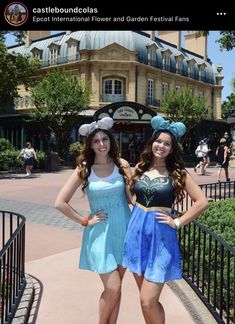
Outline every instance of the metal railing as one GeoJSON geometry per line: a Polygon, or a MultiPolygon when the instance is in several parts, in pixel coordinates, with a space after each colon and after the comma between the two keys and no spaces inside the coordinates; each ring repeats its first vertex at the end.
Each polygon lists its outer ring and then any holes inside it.
{"type": "MultiPolygon", "coordinates": [[[[232,181],[228,182],[220,182],[207,184],[203,184],[199,185],[208,199],[209,200],[217,201],[228,198],[232,198],[235,197],[235,181],[232,181]]],[[[188,194],[186,194],[186,196],[183,202],[183,203],[178,206],[177,210],[181,212],[186,210],[192,205],[192,201],[188,194]]]]}
{"type": "MultiPolygon", "coordinates": [[[[183,277],[197,294],[212,314],[218,323],[235,323],[235,248],[226,243],[217,235],[212,232],[207,228],[196,221],[194,221],[178,231],[182,256],[183,277]]],[[[222,182],[220,183],[204,184],[200,186],[207,197],[215,201],[235,197],[235,182],[222,182]]],[[[181,210],[187,210],[192,203],[191,199],[187,195],[181,210]]]]}
{"type": "Polygon", "coordinates": [[[179,234],[182,252],[183,274],[184,279],[188,282],[191,287],[197,294],[210,311],[218,323],[235,323],[235,315],[234,311],[235,307],[235,280],[234,276],[235,272],[235,248],[231,247],[218,236],[212,232],[207,228],[195,221],[181,229],[179,234]]]}
{"type": "Polygon", "coordinates": [[[2,324],[11,323],[26,285],[25,272],[25,217],[19,214],[6,211],[0,211],[1,219],[0,228],[2,235],[0,248],[0,323],[2,324]]]}

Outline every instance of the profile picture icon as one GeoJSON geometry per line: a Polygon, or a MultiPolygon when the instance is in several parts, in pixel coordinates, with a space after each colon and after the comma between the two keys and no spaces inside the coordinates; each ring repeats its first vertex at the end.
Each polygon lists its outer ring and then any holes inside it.
{"type": "Polygon", "coordinates": [[[5,9],[4,14],[5,19],[10,25],[15,26],[20,26],[24,24],[27,21],[28,17],[28,10],[26,6],[23,3],[19,2],[13,2],[9,4],[8,4],[5,9]]]}

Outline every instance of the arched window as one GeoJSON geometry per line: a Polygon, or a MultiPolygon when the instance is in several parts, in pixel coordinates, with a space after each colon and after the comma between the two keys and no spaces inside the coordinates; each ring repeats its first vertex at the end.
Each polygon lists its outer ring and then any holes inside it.
{"type": "Polygon", "coordinates": [[[103,101],[106,102],[114,102],[121,101],[124,99],[123,96],[123,81],[118,79],[107,79],[103,80],[103,101]]]}
{"type": "Polygon", "coordinates": [[[172,51],[169,49],[166,48],[162,50],[162,69],[168,71],[172,70],[171,69],[171,57],[172,51]]]}

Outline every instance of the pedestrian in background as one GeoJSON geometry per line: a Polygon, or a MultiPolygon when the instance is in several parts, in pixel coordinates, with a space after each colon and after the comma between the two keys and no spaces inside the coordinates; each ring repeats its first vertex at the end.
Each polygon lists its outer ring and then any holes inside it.
{"type": "Polygon", "coordinates": [[[200,170],[198,174],[199,175],[203,175],[205,174],[204,170],[204,166],[205,166],[207,159],[206,161],[207,150],[208,150],[207,146],[203,140],[201,140],[195,151],[195,153],[197,157],[197,164],[194,168],[194,172],[197,173],[197,169],[199,169],[200,170]]]}
{"type": "Polygon", "coordinates": [[[204,162],[203,172],[205,175],[207,167],[210,165],[210,156],[211,148],[208,142],[209,142],[208,139],[209,138],[204,138],[203,141],[204,141],[204,145],[203,150],[205,155],[204,158],[205,161],[204,162]]]}
{"type": "Polygon", "coordinates": [[[160,116],[152,117],[151,124],[154,130],[152,137],[148,142],[134,173],[132,189],[136,196],[136,202],[133,208],[131,218],[126,235],[124,250],[123,266],[127,268],[133,273],[140,292],[140,300],[143,314],[146,324],[152,323],[165,324],[165,315],[164,310],[159,300],[164,284],[168,281],[182,278],[182,274],[180,253],[176,230],[191,222],[196,218],[207,208],[208,204],[207,199],[200,188],[186,170],[182,158],[182,153],[179,144],[177,140],[185,133],[186,129],[185,125],[179,122],[171,123],[160,116]],[[180,218],[174,218],[174,206],[182,202],[185,196],[186,191],[194,203],[180,218]]]}
{"type": "Polygon", "coordinates": [[[37,156],[35,151],[33,147],[32,146],[31,142],[27,142],[26,145],[26,147],[22,149],[20,153],[17,158],[18,159],[21,157],[23,157],[24,161],[24,164],[26,172],[26,176],[30,176],[32,172],[35,159],[37,162],[37,156]]]}
{"type": "Polygon", "coordinates": [[[230,181],[228,169],[229,163],[229,147],[227,146],[227,142],[225,138],[221,138],[220,141],[220,143],[216,150],[216,154],[219,166],[219,169],[217,173],[217,179],[219,183],[222,169],[224,169],[226,181],[230,181]]]}
{"type": "Polygon", "coordinates": [[[117,321],[121,297],[121,285],[125,270],[122,266],[123,256],[123,248],[124,240],[131,213],[128,203],[127,197],[131,200],[128,184],[131,177],[131,170],[128,162],[119,157],[118,147],[113,136],[109,130],[113,124],[113,120],[109,117],[105,117],[99,121],[88,124],[82,125],[79,130],[81,136],[86,136],[85,145],[78,159],[78,165],[77,167],[60,192],[56,200],[55,207],[68,217],[84,226],[83,238],[79,265],[80,269],[89,270],[98,273],[103,284],[104,290],[101,295],[99,305],[99,321],[97,320],[100,324],[115,324],[117,321]],[[69,202],[79,186],[82,186],[82,190],[86,192],[90,206],[91,212],[90,216],[84,217],[72,208],[69,202]]]}

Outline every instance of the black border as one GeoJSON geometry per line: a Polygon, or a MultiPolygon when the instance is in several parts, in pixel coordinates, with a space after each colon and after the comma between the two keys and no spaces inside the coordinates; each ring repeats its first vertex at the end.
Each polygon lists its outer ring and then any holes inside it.
{"type": "Polygon", "coordinates": [[[40,2],[25,0],[21,1],[28,9],[29,17],[25,24],[17,27],[9,25],[4,17],[4,10],[12,1],[1,1],[0,6],[0,29],[3,30],[95,30],[184,30],[230,30],[235,29],[235,16],[230,5],[224,2],[218,5],[215,2],[212,6],[205,7],[206,3],[188,2],[185,4],[181,2],[174,2],[175,8],[171,6],[170,2],[158,2],[153,0],[146,2],[139,0],[133,3],[122,0],[110,0],[105,3],[90,0],[76,2],[62,1],[58,4],[51,0],[48,1],[42,0],[40,2]],[[55,13],[49,12],[55,8],[62,10],[65,8],[71,8],[86,11],[83,13],[73,13],[69,14],[55,13]],[[62,18],[73,18],[68,22],[53,22],[54,17],[62,18]],[[47,13],[33,13],[38,8],[47,8],[47,13]],[[48,19],[50,21],[34,22],[36,18],[48,19]],[[123,21],[114,21],[114,17],[121,17],[123,21]],[[147,18],[143,21],[138,21],[138,17],[147,18]],[[86,21],[77,21],[83,18],[90,18],[86,21]],[[129,22],[128,17],[132,17],[136,19],[129,22]],[[150,19],[151,16],[157,18],[156,21],[150,19]],[[106,21],[97,21],[103,18],[107,18],[106,21]],[[95,16],[100,19],[93,20],[92,16],[95,16]],[[181,19],[175,18],[180,17],[181,19]]]}

